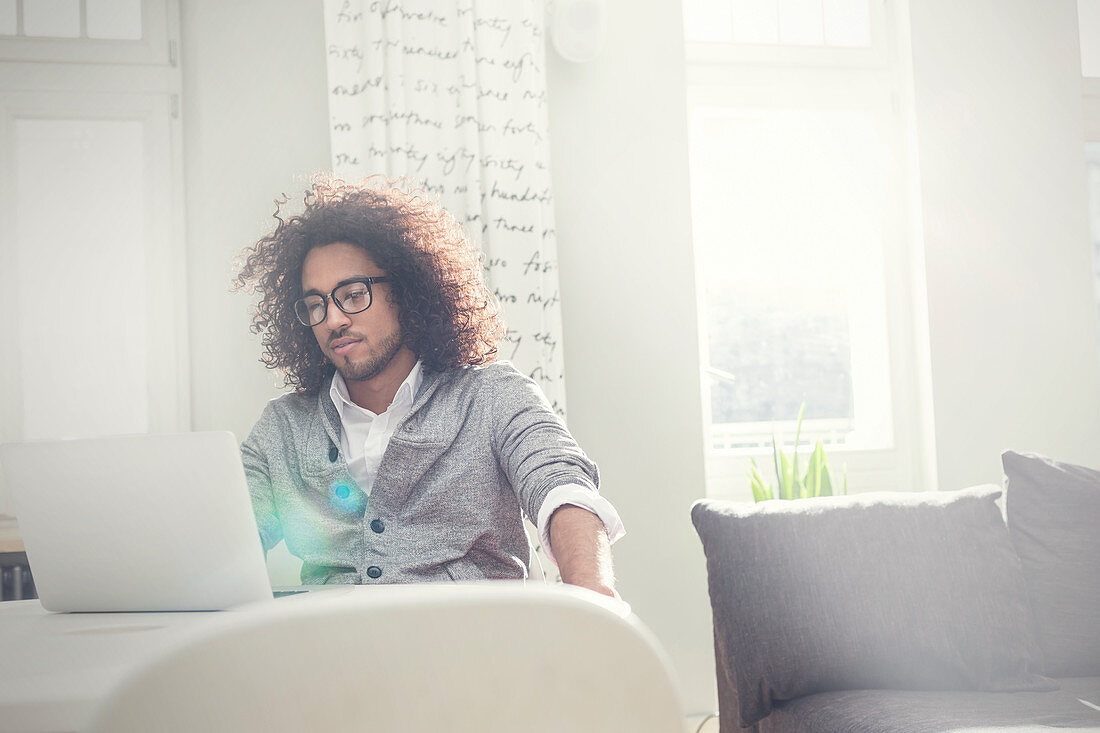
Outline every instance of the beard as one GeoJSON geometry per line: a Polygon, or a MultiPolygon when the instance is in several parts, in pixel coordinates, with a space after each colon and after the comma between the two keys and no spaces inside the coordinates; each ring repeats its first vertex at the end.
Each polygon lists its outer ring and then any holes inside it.
{"type": "Polygon", "coordinates": [[[377,348],[374,353],[367,357],[357,360],[347,359],[333,360],[334,365],[346,381],[368,381],[380,375],[391,362],[400,350],[403,344],[402,334],[399,329],[377,344],[377,348]]]}

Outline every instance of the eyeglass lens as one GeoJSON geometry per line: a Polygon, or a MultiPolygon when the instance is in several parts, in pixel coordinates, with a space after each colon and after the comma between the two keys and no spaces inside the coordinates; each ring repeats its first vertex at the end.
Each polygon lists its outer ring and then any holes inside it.
{"type": "MultiPolygon", "coordinates": [[[[338,307],[345,313],[350,315],[359,313],[369,308],[372,300],[371,290],[366,283],[354,282],[342,286],[336,289],[333,294],[333,299],[338,307]]],[[[319,324],[324,321],[327,313],[326,300],[324,296],[313,294],[299,299],[295,304],[295,312],[301,322],[311,327],[319,324]]]]}

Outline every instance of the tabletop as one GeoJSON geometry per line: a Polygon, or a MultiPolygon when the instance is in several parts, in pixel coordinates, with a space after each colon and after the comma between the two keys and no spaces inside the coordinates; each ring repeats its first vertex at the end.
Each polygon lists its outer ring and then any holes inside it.
{"type": "MultiPolygon", "coordinates": [[[[85,724],[98,703],[133,671],[180,641],[183,636],[226,621],[228,616],[249,612],[248,608],[219,612],[129,613],[54,613],[44,610],[38,600],[0,602],[0,733],[12,731],[76,731],[85,724]]],[[[327,587],[320,593],[309,593],[277,599],[279,604],[310,602],[308,598],[355,592],[351,586],[327,587]]]]}

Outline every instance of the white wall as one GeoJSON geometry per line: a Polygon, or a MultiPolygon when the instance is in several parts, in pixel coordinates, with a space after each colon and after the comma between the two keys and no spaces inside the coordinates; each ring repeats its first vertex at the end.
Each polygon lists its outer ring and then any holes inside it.
{"type": "Polygon", "coordinates": [[[1082,136],[1080,71],[1076,39],[1076,13],[1074,0],[921,0],[912,4],[913,63],[927,281],[937,457],[941,489],[1000,480],[1000,451],[1010,449],[1043,452],[1064,460],[1095,465],[1100,459],[1100,393],[1082,136]]]}
{"type": "Polygon", "coordinates": [[[674,0],[647,3],[643,12],[630,0],[607,0],[608,32],[603,53],[593,62],[572,65],[551,52],[548,59],[548,93],[553,177],[559,250],[569,423],[579,441],[600,465],[603,490],[620,511],[629,533],[614,550],[620,592],[661,639],[678,673],[687,712],[714,710],[714,666],[704,558],[689,517],[690,504],[704,495],[703,441],[689,191],[686,105],[680,3],[674,0]]]}
{"type": "Polygon", "coordinates": [[[235,255],[273,228],[274,199],[282,192],[300,199],[310,173],[330,166],[323,20],[319,3],[290,0],[189,0],[181,4],[181,63],[183,75],[182,115],[184,130],[185,183],[193,429],[230,429],[243,440],[268,399],[278,394],[273,376],[259,363],[260,341],[248,333],[252,297],[229,293],[235,255]]]}
{"type": "MultiPolygon", "coordinates": [[[[299,200],[311,172],[330,167],[323,19],[319,3],[290,0],[187,0],[181,7],[181,51],[190,334],[192,421],[194,430],[231,430],[243,441],[268,400],[280,393],[281,381],[260,363],[261,343],[248,330],[254,298],[242,293],[230,293],[233,258],[273,228],[274,198],[283,193],[299,200]]],[[[297,585],[301,561],[289,555],[283,542],[268,555],[269,572],[275,585],[297,585]]]]}

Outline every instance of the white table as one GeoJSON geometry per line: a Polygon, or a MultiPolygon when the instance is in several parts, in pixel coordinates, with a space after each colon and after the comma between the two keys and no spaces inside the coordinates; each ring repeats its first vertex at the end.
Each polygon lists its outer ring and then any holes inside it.
{"type": "MultiPolygon", "coordinates": [[[[76,731],[86,724],[95,707],[129,674],[191,633],[227,621],[227,616],[248,613],[251,608],[222,612],[132,613],[49,613],[35,600],[0,602],[0,732],[76,731]]],[[[322,596],[326,598],[362,590],[359,586],[327,587],[320,592],[303,594],[277,599],[278,604],[303,603],[322,596]]]]}
{"type": "MultiPolygon", "coordinates": [[[[0,732],[79,731],[89,723],[95,710],[125,679],[176,645],[186,644],[190,635],[202,635],[222,624],[236,625],[249,613],[271,613],[271,604],[256,604],[225,612],[136,613],[52,613],[45,611],[37,600],[0,602],[0,732]]],[[[326,586],[309,593],[274,600],[276,607],[322,602],[360,593],[408,592],[402,586],[326,586]]],[[[714,719],[700,728],[701,717],[685,719],[686,732],[717,730],[714,719]]],[[[461,593],[462,587],[446,585],[443,589],[461,593]]],[[[630,611],[616,608],[615,612],[624,615],[630,611]]]]}

